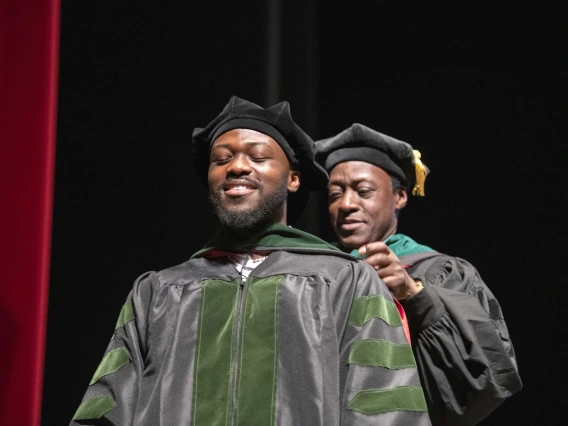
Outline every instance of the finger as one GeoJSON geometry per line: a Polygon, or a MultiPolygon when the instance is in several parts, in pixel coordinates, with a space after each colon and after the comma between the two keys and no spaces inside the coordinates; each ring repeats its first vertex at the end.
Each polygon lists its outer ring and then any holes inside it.
{"type": "Polygon", "coordinates": [[[390,265],[385,267],[381,267],[377,269],[377,272],[380,278],[384,280],[388,277],[393,277],[400,280],[400,274],[398,274],[396,269],[391,266],[393,265],[390,265]]]}
{"type": "Polygon", "coordinates": [[[375,269],[388,267],[391,263],[391,261],[388,254],[380,253],[378,254],[374,254],[363,259],[364,261],[365,262],[374,267],[375,269]]]}
{"type": "Polygon", "coordinates": [[[407,297],[408,289],[404,280],[401,280],[393,276],[389,276],[382,279],[385,284],[393,294],[394,297],[398,299],[407,297]]]}
{"type": "Polygon", "coordinates": [[[358,251],[361,256],[369,256],[378,253],[387,253],[391,251],[384,242],[378,241],[374,242],[368,243],[360,247],[358,251]]]}

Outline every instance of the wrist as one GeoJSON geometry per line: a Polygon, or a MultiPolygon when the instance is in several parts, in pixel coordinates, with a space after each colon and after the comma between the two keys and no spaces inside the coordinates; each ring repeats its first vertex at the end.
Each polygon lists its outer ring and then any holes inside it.
{"type": "Polygon", "coordinates": [[[414,280],[410,278],[409,279],[407,283],[407,292],[406,296],[396,299],[400,301],[402,300],[406,300],[409,298],[414,296],[423,290],[424,286],[421,280],[414,280]]]}
{"type": "Polygon", "coordinates": [[[422,281],[420,280],[412,280],[411,279],[412,283],[408,288],[408,297],[411,297],[417,294],[421,291],[422,291],[424,287],[422,281]]]}

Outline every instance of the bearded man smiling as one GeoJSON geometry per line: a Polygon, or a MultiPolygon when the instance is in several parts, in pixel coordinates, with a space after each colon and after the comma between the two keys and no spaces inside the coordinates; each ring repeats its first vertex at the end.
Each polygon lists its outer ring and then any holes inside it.
{"type": "Polygon", "coordinates": [[[414,359],[393,298],[372,267],[313,236],[286,225],[302,210],[308,190],[326,188],[328,174],[315,160],[314,142],[293,122],[287,101],[266,109],[234,96],[217,118],[193,132],[194,167],[206,186],[222,226],[211,240],[187,262],[162,271],[145,273],[136,281],[120,315],[114,336],[71,425],[134,425],[138,426],[225,425],[429,425],[427,410],[414,359]]]}

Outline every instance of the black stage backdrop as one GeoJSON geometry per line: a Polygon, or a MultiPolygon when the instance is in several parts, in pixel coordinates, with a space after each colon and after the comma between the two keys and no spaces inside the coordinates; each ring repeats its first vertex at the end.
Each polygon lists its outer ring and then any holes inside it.
{"type": "MultiPolygon", "coordinates": [[[[290,100],[294,119],[315,138],[333,135],[357,121],[415,145],[431,170],[424,199],[413,199],[402,214],[399,230],[432,247],[471,260],[500,300],[512,336],[525,389],[497,410],[483,425],[556,425],[567,386],[559,356],[567,351],[564,331],[565,265],[566,149],[566,66],[566,2],[466,1],[462,2],[341,0],[290,2],[250,0],[206,2],[131,0],[71,1],[62,1],[60,88],[52,261],[43,414],[43,426],[68,424],[109,341],[119,312],[134,280],[146,270],[157,270],[183,262],[213,234],[216,224],[192,167],[190,145],[192,128],[205,125],[234,94],[266,106],[276,100],[290,100]]],[[[325,194],[314,195],[298,227],[332,239],[325,217],[325,194]]]]}

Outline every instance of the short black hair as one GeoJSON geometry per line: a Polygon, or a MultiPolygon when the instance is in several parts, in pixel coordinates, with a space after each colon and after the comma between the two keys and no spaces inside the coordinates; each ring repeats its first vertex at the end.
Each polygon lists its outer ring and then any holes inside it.
{"type": "Polygon", "coordinates": [[[406,191],[406,186],[402,181],[402,180],[395,176],[391,174],[390,175],[393,193],[398,190],[401,189],[405,189],[406,191]]]}

